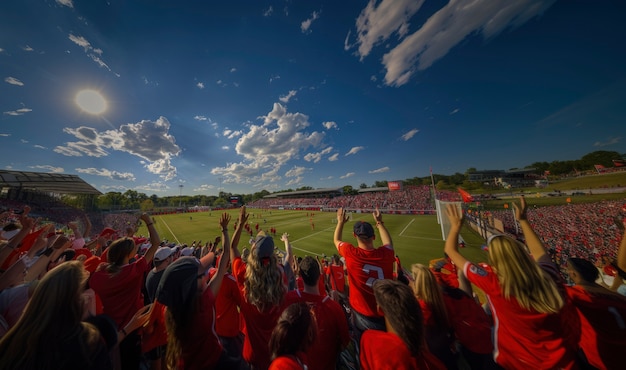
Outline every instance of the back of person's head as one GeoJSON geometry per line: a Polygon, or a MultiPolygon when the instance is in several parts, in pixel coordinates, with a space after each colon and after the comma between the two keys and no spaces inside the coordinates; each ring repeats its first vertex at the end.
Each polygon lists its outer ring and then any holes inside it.
{"type": "MultiPolygon", "coordinates": [[[[0,341],[0,368],[36,368],[49,365],[46,361],[52,361],[53,357],[59,358],[55,348],[54,338],[61,338],[65,341],[70,341],[80,335],[81,346],[72,354],[73,358],[68,360],[80,363],[88,360],[88,349],[95,347],[100,339],[100,334],[93,325],[81,322],[84,311],[81,295],[86,285],[88,274],[80,261],[69,261],[61,264],[49,271],[41,280],[35,289],[32,296],[19,320],[0,341]]],[[[61,364],[55,364],[61,368],[65,367],[61,364]]]]}
{"type": "Polygon", "coordinates": [[[556,313],[563,307],[564,302],[557,288],[555,281],[545,274],[529,254],[525,245],[510,237],[503,235],[498,235],[491,238],[488,245],[488,255],[494,271],[498,277],[504,297],[508,299],[516,299],[520,306],[528,310],[533,309],[542,313],[556,313]]]}
{"type": "Polygon", "coordinates": [[[106,267],[107,272],[112,273],[118,272],[126,257],[127,257],[132,253],[136,252],[137,248],[133,239],[129,237],[124,237],[114,241],[110,244],[108,248],[107,257],[108,264],[106,267]]]}
{"type": "Polygon", "coordinates": [[[246,270],[244,284],[244,292],[247,302],[257,307],[261,312],[271,307],[279,305],[282,301],[286,292],[286,288],[283,282],[281,270],[278,265],[278,260],[274,252],[274,246],[273,239],[261,232],[257,237],[251,247],[246,266],[246,270]]]}
{"type": "Polygon", "coordinates": [[[302,260],[299,265],[299,273],[302,278],[304,284],[308,286],[316,286],[318,283],[321,274],[319,264],[316,259],[310,256],[305,256],[302,260]]]}
{"type": "MultiPolygon", "coordinates": [[[[598,279],[599,275],[599,271],[593,263],[583,258],[578,258],[572,257],[567,260],[568,267],[572,268],[577,274],[584,282],[593,283],[598,279]]],[[[574,282],[579,283],[578,280],[574,282]]]]}
{"type": "Polygon", "coordinates": [[[423,301],[432,309],[433,317],[437,325],[444,327],[449,327],[450,325],[448,316],[441,288],[434,274],[427,266],[420,264],[412,264],[412,273],[414,280],[412,285],[416,298],[423,301]]]}
{"type": "Polygon", "coordinates": [[[357,221],[353,227],[353,232],[356,237],[360,241],[364,243],[370,243],[375,239],[375,235],[373,226],[369,223],[364,221],[357,221]]]}
{"type": "Polygon", "coordinates": [[[387,322],[405,343],[413,356],[417,356],[421,352],[425,342],[424,335],[423,315],[420,306],[413,293],[410,287],[398,281],[387,279],[379,279],[374,282],[373,287],[374,294],[378,307],[382,311],[387,322]]]}
{"type": "Polygon", "coordinates": [[[304,351],[313,344],[317,336],[317,327],[314,316],[309,306],[303,302],[292,304],[285,309],[279,318],[272,332],[269,344],[271,359],[273,360],[277,357],[284,355],[294,355],[300,351],[304,351]]]}
{"type": "Polygon", "coordinates": [[[334,253],[332,257],[333,259],[333,263],[335,263],[337,265],[341,265],[341,260],[339,256],[340,255],[335,254],[334,253]]]}

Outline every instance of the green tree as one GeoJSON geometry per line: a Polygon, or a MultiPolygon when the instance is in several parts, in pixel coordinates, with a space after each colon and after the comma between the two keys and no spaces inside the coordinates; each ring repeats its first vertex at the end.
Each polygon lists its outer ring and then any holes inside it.
{"type": "Polygon", "coordinates": [[[151,211],[154,209],[154,204],[152,200],[150,199],[144,199],[140,204],[140,208],[142,212],[146,212],[151,211]]]}
{"type": "Polygon", "coordinates": [[[368,188],[367,184],[363,183],[361,183],[359,187],[360,189],[364,189],[368,188]]]}

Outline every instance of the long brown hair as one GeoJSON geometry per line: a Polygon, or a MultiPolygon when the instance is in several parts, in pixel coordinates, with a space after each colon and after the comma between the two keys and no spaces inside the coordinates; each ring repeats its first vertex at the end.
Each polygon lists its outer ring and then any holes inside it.
{"type": "Polygon", "coordinates": [[[425,342],[424,335],[423,315],[419,304],[410,287],[405,284],[398,281],[387,279],[382,279],[374,281],[373,290],[377,304],[382,311],[388,324],[392,326],[394,330],[407,346],[411,354],[414,356],[420,355],[425,342]]]}
{"type": "Polygon", "coordinates": [[[128,255],[132,252],[138,250],[133,239],[129,237],[124,237],[116,240],[112,242],[108,248],[107,257],[108,264],[101,265],[100,269],[103,269],[107,272],[111,274],[115,274],[121,271],[121,267],[123,262],[128,255]]]}
{"type": "Polygon", "coordinates": [[[317,336],[317,326],[314,315],[310,307],[304,302],[292,304],[285,309],[281,315],[271,335],[269,346],[272,361],[277,357],[284,355],[294,355],[300,351],[305,351],[315,340],[317,336]]]}
{"type": "Polygon", "coordinates": [[[80,261],[70,261],[61,264],[48,272],[39,283],[19,320],[0,341],[0,369],[27,369],[75,368],[81,364],[87,367],[91,366],[90,355],[102,339],[98,330],[92,325],[81,321],[83,314],[83,306],[81,294],[84,290],[88,275],[80,261]],[[80,348],[73,348],[71,353],[67,353],[67,343],[79,343],[80,348]]]}

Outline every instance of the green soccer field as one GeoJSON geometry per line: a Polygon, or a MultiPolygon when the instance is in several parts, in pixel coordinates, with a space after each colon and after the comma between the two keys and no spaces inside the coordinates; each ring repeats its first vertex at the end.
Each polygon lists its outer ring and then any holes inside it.
{"type": "MultiPolygon", "coordinates": [[[[284,250],[284,244],[280,240],[280,236],[285,232],[289,233],[294,253],[298,256],[311,255],[315,256],[330,255],[336,252],[333,242],[333,235],[336,223],[336,212],[320,212],[277,210],[267,211],[256,209],[247,209],[251,215],[248,221],[256,236],[256,223],[260,229],[268,232],[271,227],[277,228],[274,240],[277,247],[284,250]]],[[[442,257],[444,242],[441,237],[441,229],[434,215],[399,215],[383,214],[383,220],[392,237],[394,248],[404,267],[409,270],[412,263],[428,264],[430,260],[442,257]]],[[[213,239],[219,235],[219,219],[221,212],[214,211],[210,212],[185,213],[159,216],[154,216],[156,227],[161,239],[180,244],[191,244],[194,240],[205,242],[213,239]]],[[[475,262],[486,261],[486,253],[480,249],[485,242],[477,233],[465,227],[462,234],[467,246],[460,251],[469,259],[475,262]]],[[[352,231],[353,223],[359,220],[375,223],[372,215],[354,213],[351,220],[344,226],[343,240],[356,244],[352,231]]],[[[229,224],[229,234],[232,238],[234,222],[238,216],[238,210],[229,210],[232,218],[229,224]]],[[[243,231],[239,246],[240,250],[249,244],[250,236],[243,231]]],[[[148,235],[145,226],[140,226],[139,234],[148,235]]],[[[379,245],[380,238],[377,232],[375,245],[379,245]]]]}

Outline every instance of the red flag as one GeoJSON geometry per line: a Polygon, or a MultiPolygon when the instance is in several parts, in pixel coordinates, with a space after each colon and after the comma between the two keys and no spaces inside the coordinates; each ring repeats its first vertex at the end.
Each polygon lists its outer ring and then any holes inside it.
{"type": "Polygon", "coordinates": [[[615,159],[613,160],[612,160],[614,167],[622,167],[626,166],[626,160],[622,159],[615,159]]]}
{"type": "Polygon", "coordinates": [[[464,203],[473,202],[473,197],[466,191],[459,187],[458,190],[461,195],[462,198],[464,203]]]}

